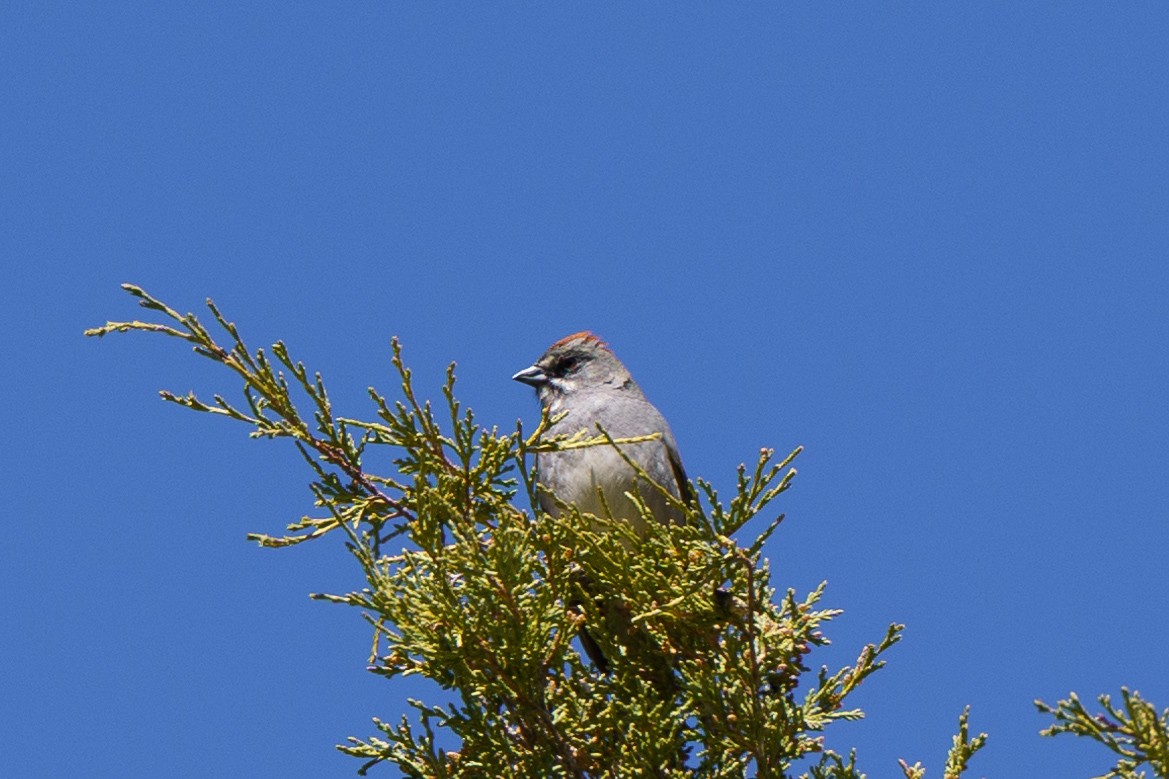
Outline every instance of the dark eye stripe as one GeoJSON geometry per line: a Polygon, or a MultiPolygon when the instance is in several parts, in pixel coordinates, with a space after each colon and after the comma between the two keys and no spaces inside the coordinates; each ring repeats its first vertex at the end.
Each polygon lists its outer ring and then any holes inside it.
{"type": "Polygon", "coordinates": [[[554,374],[560,376],[564,376],[573,371],[579,366],[580,360],[577,356],[566,356],[558,360],[553,367],[554,374]]]}

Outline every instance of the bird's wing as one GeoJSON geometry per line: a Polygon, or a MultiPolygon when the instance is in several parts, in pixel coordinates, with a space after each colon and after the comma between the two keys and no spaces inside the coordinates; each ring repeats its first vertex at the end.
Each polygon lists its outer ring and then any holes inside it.
{"type": "Polygon", "coordinates": [[[697,497],[688,480],[675,443],[672,438],[665,441],[666,449],[670,466],[678,488],[678,493],[683,502],[690,506],[696,505],[697,497]]]}

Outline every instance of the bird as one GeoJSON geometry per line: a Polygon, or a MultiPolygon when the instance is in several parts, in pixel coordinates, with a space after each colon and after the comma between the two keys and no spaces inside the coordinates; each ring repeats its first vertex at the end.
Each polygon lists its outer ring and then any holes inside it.
{"type": "MultiPolygon", "coordinates": [[[[682,506],[694,500],[673,433],[660,411],[650,403],[628,370],[602,339],[584,330],[567,336],[553,343],[535,363],[513,375],[512,379],[534,387],[542,407],[552,421],[546,433],[547,437],[598,436],[603,432],[615,440],[657,435],[639,442],[594,445],[536,453],[537,503],[543,513],[556,517],[569,505],[584,513],[628,522],[639,536],[647,529],[645,518],[629,494],[636,494],[657,523],[684,525],[687,516],[682,506]],[[660,487],[649,483],[625,458],[635,464],[660,487]]],[[[590,576],[579,570],[575,578],[583,591],[594,598],[605,631],[626,646],[645,642],[646,636],[637,637],[629,615],[615,600],[600,594],[590,576]]],[[[608,673],[612,666],[590,629],[582,625],[579,634],[584,651],[600,672],[608,673]]],[[[651,680],[667,697],[675,692],[674,681],[665,663],[654,662],[651,680]]],[[[569,605],[579,611],[580,602],[569,605]]]]}
{"type": "Polygon", "coordinates": [[[534,364],[514,374],[512,379],[534,387],[541,405],[553,421],[547,432],[548,437],[597,436],[603,431],[615,440],[659,434],[657,439],[619,445],[620,453],[611,445],[601,444],[564,450],[539,452],[536,456],[537,497],[541,511],[556,516],[564,503],[587,513],[628,521],[639,534],[645,531],[644,517],[627,493],[636,493],[659,523],[685,524],[685,511],[679,506],[694,499],[673,433],[660,411],[649,402],[629,371],[602,339],[587,330],[566,336],[552,344],[534,364]],[[672,501],[627,463],[622,453],[677,500],[672,501]]]}

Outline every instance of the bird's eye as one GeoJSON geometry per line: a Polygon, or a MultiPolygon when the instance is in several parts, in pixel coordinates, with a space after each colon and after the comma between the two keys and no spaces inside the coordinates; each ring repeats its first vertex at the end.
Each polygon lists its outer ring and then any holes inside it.
{"type": "Polygon", "coordinates": [[[578,368],[580,362],[579,358],[573,356],[569,356],[561,359],[556,366],[556,371],[559,375],[563,376],[573,372],[578,368]]]}

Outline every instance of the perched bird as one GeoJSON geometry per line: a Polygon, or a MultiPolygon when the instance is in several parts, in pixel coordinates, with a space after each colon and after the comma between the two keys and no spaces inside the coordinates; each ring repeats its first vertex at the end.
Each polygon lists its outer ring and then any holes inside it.
{"type": "MultiPolygon", "coordinates": [[[[540,402],[553,418],[563,414],[549,429],[549,436],[570,436],[582,431],[591,438],[599,435],[598,425],[615,440],[659,433],[659,439],[620,445],[621,452],[676,498],[691,501],[690,489],[673,434],[663,416],[645,397],[627,369],[602,340],[589,332],[577,332],[554,343],[533,365],[515,374],[512,379],[535,387],[540,402]]],[[[536,466],[538,483],[544,488],[539,495],[541,509],[554,515],[559,512],[555,501],[546,492],[586,513],[626,520],[640,530],[644,527],[641,514],[626,493],[638,494],[659,522],[682,524],[685,514],[643,478],[610,445],[600,444],[562,451],[537,453],[536,466]]]]}
{"type": "MultiPolygon", "coordinates": [[[[559,451],[537,453],[536,464],[540,509],[555,516],[560,510],[557,500],[591,514],[630,522],[639,533],[645,529],[644,518],[627,493],[637,494],[658,522],[683,524],[685,513],[627,463],[622,453],[677,499],[693,500],[673,435],[663,416],[646,398],[626,368],[601,339],[589,332],[578,332],[555,342],[534,364],[511,377],[535,388],[542,407],[556,420],[547,431],[550,436],[571,436],[579,432],[594,438],[602,430],[615,440],[661,434],[656,439],[619,445],[621,453],[606,443],[559,451]]],[[[608,632],[627,645],[635,641],[629,615],[609,600],[594,592],[608,632]]],[[[601,672],[609,671],[609,661],[589,630],[581,628],[580,639],[587,654],[601,672]]],[[[660,669],[652,681],[668,696],[674,692],[674,682],[668,670],[659,663],[660,669]]],[[[587,593],[596,589],[584,574],[579,581],[587,593]]]]}

